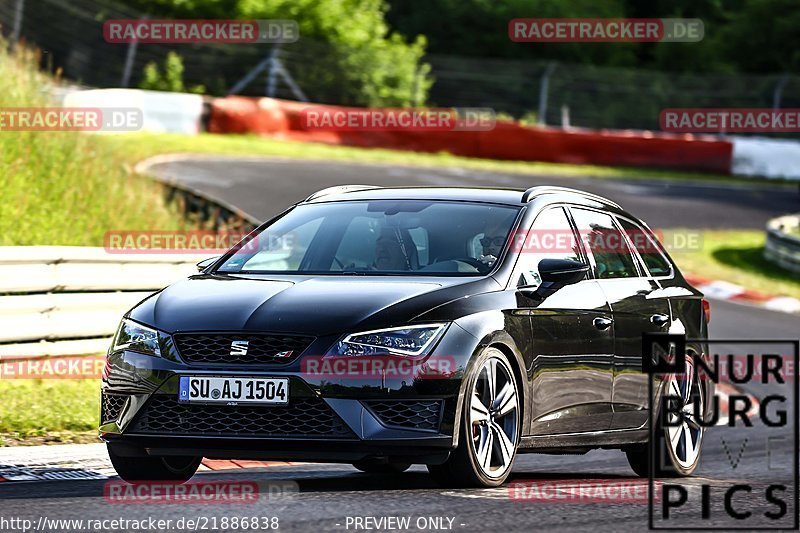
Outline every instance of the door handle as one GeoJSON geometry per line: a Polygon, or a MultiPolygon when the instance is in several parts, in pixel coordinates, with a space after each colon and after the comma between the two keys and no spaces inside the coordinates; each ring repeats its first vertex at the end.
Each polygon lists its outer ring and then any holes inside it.
{"type": "Polygon", "coordinates": [[[612,325],[613,321],[612,319],[605,317],[596,317],[593,321],[594,327],[599,330],[606,330],[612,325]]]}
{"type": "Polygon", "coordinates": [[[650,322],[655,325],[659,327],[663,327],[663,326],[667,325],[670,319],[668,315],[662,314],[655,314],[650,317],[650,322]]]}

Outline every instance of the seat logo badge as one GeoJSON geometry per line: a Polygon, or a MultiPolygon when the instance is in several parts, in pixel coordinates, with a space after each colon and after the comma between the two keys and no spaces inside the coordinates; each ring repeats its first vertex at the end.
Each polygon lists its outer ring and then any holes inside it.
{"type": "Polygon", "coordinates": [[[231,342],[230,353],[231,356],[242,356],[247,355],[249,341],[245,340],[235,340],[231,342]]]}
{"type": "Polygon", "coordinates": [[[288,350],[290,351],[285,351],[279,352],[273,357],[280,358],[287,358],[291,356],[293,352],[292,350],[288,350]]]}

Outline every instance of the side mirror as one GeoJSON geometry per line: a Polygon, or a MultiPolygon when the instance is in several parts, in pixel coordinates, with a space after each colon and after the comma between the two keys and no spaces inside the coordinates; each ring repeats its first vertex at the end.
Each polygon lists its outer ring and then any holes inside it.
{"type": "Polygon", "coordinates": [[[550,283],[561,287],[579,282],[584,278],[589,269],[589,266],[581,262],[568,259],[542,259],[537,266],[543,283],[550,283]]]}
{"type": "Polygon", "coordinates": [[[579,282],[584,278],[589,269],[589,266],[580,262],[568,259],[542,259],[538,265],[538,269],[541,282],[538,286],[520,287],[519,291],[527,297],[542,300],[551,295],[561,288],[565,286],[579,282]]]}
{"type": "Polygon", "coordinates": [[[222,256],[213,256],[215,257],[208,258],[201,261],[196,264],[198,272],[202,272],[208,267],[218,260],[222,256]]]}

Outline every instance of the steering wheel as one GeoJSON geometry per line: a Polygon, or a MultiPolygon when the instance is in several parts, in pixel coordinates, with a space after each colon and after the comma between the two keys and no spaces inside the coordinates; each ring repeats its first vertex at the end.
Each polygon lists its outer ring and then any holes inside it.
{"type": "Polygon", "coordinates": [[[457,258],[454,258],[450,260],[465,263],[474,268],[479,272],[483,272],[488,265],[474,258],[470,257],[461,257],[457,258]]]}

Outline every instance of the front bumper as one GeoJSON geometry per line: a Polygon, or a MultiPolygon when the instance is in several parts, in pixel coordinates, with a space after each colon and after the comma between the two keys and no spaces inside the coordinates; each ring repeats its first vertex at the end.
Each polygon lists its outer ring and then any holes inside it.
{"type": "MultiPolygon", "coordinates": [[[[103,379],[100,434],[102,439],[114,445],[118,454],[197,455],[213,458],[249,458],[335,462],[352,462],[370,458],[398,460],[431,464],[444,461],[454,445],[454,430],[462,374],[471,353],[470,337],[445,335],[435,352],[466,354],[457,366],[461,370],[448,376],[434,379],[412,379],[364,377],[335,379],[310,376],[302,372],[302,355],[290,364],[271,368],[261,366],[213,368],[183,363],[176,352],[163,357],[153,357],[129,351],[110,352],[103,379]],[[184,405],[177,402],[180,375],[201,375],[287,377],[289,381],[289,404],[285,406],[184,405]]],[[[323,344],[331,341],[318,339],[323,344]]]]}

